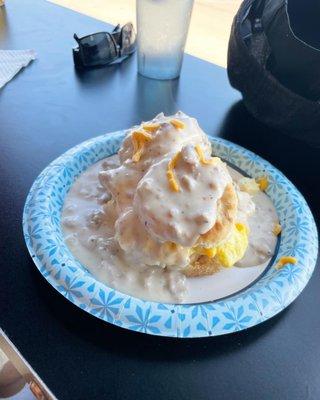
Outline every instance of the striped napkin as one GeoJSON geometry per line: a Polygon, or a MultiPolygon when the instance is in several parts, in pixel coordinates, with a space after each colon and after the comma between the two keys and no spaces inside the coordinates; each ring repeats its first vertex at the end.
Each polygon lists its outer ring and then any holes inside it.
{"type": "Polygon", "coordinates": [[[0,50],[0,89],[16,75],[22,68],[27,66],[30,62],[30,61],[35,59],[36,55],[34,50],[0,50]]]}

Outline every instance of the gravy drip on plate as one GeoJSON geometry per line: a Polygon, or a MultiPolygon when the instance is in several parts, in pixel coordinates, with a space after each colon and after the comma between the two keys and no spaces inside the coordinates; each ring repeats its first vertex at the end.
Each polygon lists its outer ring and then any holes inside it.
{"type": "Polygon", "coordinates": [[[125,254],[114,239],[117,214],[116,208],[112,202],[108,201],[110,197],[100,184],[98,177],[100,171],[105,170],[119,160],[116,155],[93,165],[79,177],[71,188],[66,198],[62,214],[62,226],[66,242],[73,255],[100,281],[118,290],[144,299],[162,301],[179,302],[184,298],[187,288],[187,279],[181,272],[157,267],[147,267],[140,264],[129,265],[125,254]]]}

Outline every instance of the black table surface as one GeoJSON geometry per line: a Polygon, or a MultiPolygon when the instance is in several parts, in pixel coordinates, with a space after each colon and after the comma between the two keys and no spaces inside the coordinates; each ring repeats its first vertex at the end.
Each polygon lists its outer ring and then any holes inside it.
{"type": "Polygon", "coordinates": [[[0,93],[0,188],[1,192],[0,325],[35,370],[59,399],[216,399],[291,399],[320,399],[320,312],[319,267],[315,272],[306,289],[293,304],[278,316],[246,331],[220,337],[189,340],[156,337],[123,330],[94,318],[67,301],[46,282],[35,267],[25,247],[21,225],[22,210],[27,193],[34,179],[47,164],[69,148],[88,138],[130,126],[159,112],[172,113],[180,109],[196,117],[206,132],[226,138],[247,147],[271,162],[292,180],[305,196],[318,220],[320,211],[319,150],[261,125],[246,112],[239,94],[230,87],[225,69],[190,56],[185,57],[181,77],[175,81],[154,81],[138,76],[134,57],[117,66],[78,73],[74,70],[71,54],[73,33],[86,34],[108,28],[104,23],[41,0],[6,0],[6,7],[0,11],[0,49],[18,49],[35,48],[38,59],[16,76],[0,93]]]}

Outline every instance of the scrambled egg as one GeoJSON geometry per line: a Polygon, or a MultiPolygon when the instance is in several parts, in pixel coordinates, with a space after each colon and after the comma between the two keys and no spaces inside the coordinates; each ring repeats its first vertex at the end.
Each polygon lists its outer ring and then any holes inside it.
{"type": "Polygon", "coordinates": [[[238,183],[240,190],[241,190],[250,194],[253,195],[257,194],[259,192],[260,188],[258,184],[254,179],[246,177],[242,177],[239,181],[238,183]]]}
{"type": "Polygon", "coordinates": [[[263,176],[260,177],[255,179],[246,177],[242,177],[239,181],[238,184],[241,190],[253,195],[257,194],[260,191],[264,191],[268,188],[269,182],[267,177],[263,176]]]}
{"type": "Polygon", "coordinates": [[[210,248],[195,247],[191,249],[191,253],[196,253],[200,255],[205,255],[211,258],[216,257],[221,265],[227,268],[232,266],[238,261],[243,258],[248,245],[248,229],[245,224],[237,223],[236,222],[231,233],[227,240],[222,243],[218,246],[210,248]]]}
{"type": "Polygon", "coordinates": [[[281,233],[282,229],[281,225],[278,223],[277,222],[274,226],[272,231],[275,236],[277,236],[281,233]]]}

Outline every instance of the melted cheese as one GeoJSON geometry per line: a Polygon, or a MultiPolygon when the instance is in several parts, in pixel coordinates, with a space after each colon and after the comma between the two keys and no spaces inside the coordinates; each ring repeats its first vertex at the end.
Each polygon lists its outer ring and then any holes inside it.
{"type": "Polygon", "coordinates": [[[173,126],[177,129],[183,129],[185,128],[185,124],[181,121],[177,119],[172,119],[170,122],[172,126],[173,126]]]}
{"type": "Polygon", "coordinates": [[[167,171],[166,173],[170,189],[175,192],[181,191],[178,183],[174,174],[174,169],[177,163],[180,156],[181,152],[177,152],[172,159],[168,162],[167,171]]]}
{"type": "Polygon", "coordinates": [[[153,132],[157,131],[160,127],[161,125],[158,123],[152,123],[148,124],[144,124],[142,127],[145,131],[153,133],[153,132]]]}
{"type": "Polygon", "coordinates": [[[132,132],[131,137],[133,148],[133,152],[132,161],[135,162],[139,162],[140,159],[144,150],[145,144],[150,141],[152,140],[152,136],[148,133],[143,131],[136,131],[132,132]]]}
{"type": "Polygon", "coordinates": [[[212,157],[206,160],[202,149],[200,145],[197,144],[195,147],[195,149],[198,155],[199,159],[201,163],[201,164],[206,165],[212,165],[221,160],[217,157],[212,157]]]}
{"type": "Polygon", "coordinates": [[[150,166],[158,162],[164,158],[170,155],[170,158],[184,146],[188,144],[193,145],[200,144],[207,158],[211,155],[211,146],[209,141],[205,134],[201,129],[195,119],[189,117],[182,113],[177,113],[174,117],[175,120],[179,120],[185,127],[178,131],[170,122],[173,118],[167,117],[162,114],[159,115],[150,122],[146,122],[139,126],[136,126],[127,132],[127,135],[119,151],[119,157],[122,164],[135,164],[134,168],[138,167],[146,172],[150,166]],[[143,155],[140,159],[138,163],[133,163],[132,159],[133,153],[132,132],[139,130],[147,132],[152,135],[152,140],[144,145],[143,155]]]}
{"type": "Polygon", "coordinates": [[[256,181],[258,184],[261,191],[265,191],[268,187],[269,183],[268,178],[264,176],[257,178],[256,181]]]}
{"type": "Polygon", "coordinates": [[[275,266],[276,269],[280,269],[287,264],[295,264],[297,263],[297,259],[295,257],[289,256],[284,256],[280,258],[275,266]]]}

